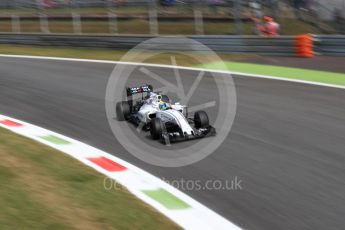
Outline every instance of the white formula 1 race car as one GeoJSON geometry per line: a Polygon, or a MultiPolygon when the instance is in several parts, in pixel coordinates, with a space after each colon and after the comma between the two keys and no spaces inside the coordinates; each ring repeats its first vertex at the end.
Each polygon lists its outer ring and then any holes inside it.
{"type": "Polygon", "coordinates": [[[172,104],[168,96],[153,92],[153,87],[150,85],[143,85],[145,86],[127,88],[127,101],[121,101],[116,104],[116,114],[119,121],[127,120],[142,128],[144,131],[150,131],[151,137],[156,140],[159,139],[166,143],[195,139],[215,135],[216,133],[215,128],[209,125],[209,119],[207,113],[203,111],[196,111],[193,118],[188,118],[188,107],[177,103],[172,104]],[[141,94],[141,99],[134,101],[133,95],[141,94]]]}

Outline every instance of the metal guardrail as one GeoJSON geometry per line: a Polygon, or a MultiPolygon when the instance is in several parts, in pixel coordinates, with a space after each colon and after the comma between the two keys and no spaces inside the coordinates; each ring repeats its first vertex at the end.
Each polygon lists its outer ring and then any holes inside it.
{"type": "Polygon", "coordinates": [[[315,40],[315,52],[319,53],[323,55],[336,56],[345,56],[345,35],[316,35],[318,36],[314,36],[315,40]]]}
{"type": "MultiPolygon", "coordinates": [[[[2,33],[0,36],[0,44],[12,44],[46,46],[61,46],[84,47],[112,48],[115,49],[130,49],[140,43],[154,37],[152,36],[128,36],[124,35],[120,36],[102,35],[81,35],[59,34],[24,34],[2,33]]],[[[254,36],[185,36],[200,42],[216,52],[223,53],[249,53],[265,55],[295,56],[295,36],[281,36],[277,38],[266,38],[254,36]]],[[[315,51],[322,55],[330,55],[345,56],[345,36],[335,35],[315,35],[315,51]]],[[[179,37],[177,36],[162,36],[162,45],[156,49],[170,51],[178,50],[187,51],[191,51],[195,50],[202,51],[203,47],[192,47],[182,44],[178,47],[171,44],[171,40],[179,37]]]]}
{"type": "MultiPolygon", "coordinates": [[[[116,49],[129,49],[144,41],[154,37],[152,36],[129,36],[93,35],[47,34],[15,34],[11,33],[7,34],[2,33],[0,36],[0,44],[19,44],[45,46],[62,46],[85,47],[113,48],[116,49]]],[[[200,42],[216,52],[225,53],[251,53],[269,55],[286,55],[290,56],[294,55],[294,40],[292,36],[284,36],[277,38],[265,38],[254,36],[185,36],[200,42]]],[[[170,45],[171,39],[175,39],[179,36],[162,36],[163,42],[160,49],[171,51],[174,50],[193,51],[193,49],[202,51],[202,47],[191,47],[182,45],[178,47],[170,45]]]]}

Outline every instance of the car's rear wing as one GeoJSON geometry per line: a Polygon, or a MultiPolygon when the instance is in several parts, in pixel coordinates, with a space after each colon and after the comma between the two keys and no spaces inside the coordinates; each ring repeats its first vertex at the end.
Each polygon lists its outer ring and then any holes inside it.
{"type": "Polygon", "coordinates": [[[144,86],[136,87],[127,87],[126,92],[127,90],[127,97],[134,96],[132,95],[143,93],[148,93],[153,91],[153,89],[152,85],[142,85],[144,86]]]}

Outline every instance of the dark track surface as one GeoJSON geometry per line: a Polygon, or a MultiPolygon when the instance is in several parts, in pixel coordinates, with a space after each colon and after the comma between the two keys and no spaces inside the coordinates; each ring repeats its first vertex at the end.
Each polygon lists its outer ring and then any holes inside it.
{"type": "MultiPolygon", "coordinates": [[[[114,66],[107,64],[38,60],[7,58],[0,58],[0,113],[18,118],[61,133],[108,151],[158,176],[168,179],[231,179],[237,175],[243,182],[243,191],[185,191],[190,195],[240,226],[249,229],[341,229],[345,224],[345,182],[345,90],[271,80],[237,77],[233,78],[236,84],[238,100],[237,113],[233,128],[227,139],[216,152],[207,158],[195,164],[179,168],[162,168],[146,164],[126,152],[113,136],[107,122],[104,105],[104,94],[107,81],[114,66]]],[[[149,68],[168,77],[173,71],[165,69],[149,68]]],[[[182,76],[192,75],[192,71],[181,71],[182,76]]]]}

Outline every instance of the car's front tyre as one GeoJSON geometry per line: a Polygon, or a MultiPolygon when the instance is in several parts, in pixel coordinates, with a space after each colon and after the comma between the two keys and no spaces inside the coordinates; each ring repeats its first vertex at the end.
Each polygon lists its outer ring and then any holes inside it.
{"type": "Polygon", "coordinates": [[[204,111],[197,111],[196,113],[195,111],[194,118],[194,122],[195,126],[197,129],[201,128],[205,128],[209,126],[209,119],[207,113],[204,111]]]}

